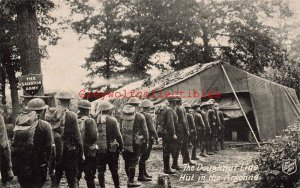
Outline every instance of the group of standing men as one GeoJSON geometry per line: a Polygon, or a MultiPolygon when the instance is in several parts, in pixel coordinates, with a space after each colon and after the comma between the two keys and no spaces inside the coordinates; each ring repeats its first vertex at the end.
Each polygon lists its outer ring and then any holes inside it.
{"type": "MultiPolygon", "coordinates": [[[[118,171],[120,154],[122,154],[125,164],[125,171],[128,178],[127,187],[137,187],[141,185],[134,180],[138,164],[138,181],[151,181],[152,176],[147,173],[146,161],[149,159],[153,144],[158,142],[158,135],[163,138],[163,151],[164,173],[169,174],[175,173],[170,167],[170,155],[173,159],[172,169],[180,170],[178,159],[181,151],[184,164],[195,165],[191,160],[198,160],[196,149],[200,146],[201,152],[200,156],[206,157],[217,151],[216,143],[221,142],[221,149],[224,149],[223,137],[224,125],[224,119],[222,113],[213,99],[203,103],[190,105],[182,104],[180,96],[175,95],[168,98],[168,105],[161,105],[155,112],[156,129],[153,117],[150,112],[154,104],[148,99],[141,101],[136,97],[130,98],[122,109],[122,114],[119,121],[111,115],[114,107],[110,102],[104,100],[99,103],[96,116],[90,116],[91,104],[88,100],[80,100],[77,105],[78,109],[77,114],[69,110],[71,100],[73,96],[66,92],[61,92],[56,97],[60,103],[57,108],[49,108],[41,98],[35,98],[30,100],[24,110],[17,118],[14,129],[14,135],[11,146],[11,161],[9,144],[3,146],[7,152],[6,165],[1,165],[1,173],[4,184],[13,178],[13,172],[22,187],[27,188],[41,188],[50,178],[52,187],[59,187],[62,176],[65,174],[69,188],[76,188],[84,171],[87,187],[94,188],[95,184],[94,180],[97,172],[100,187],[105,187],[105,171],[108,164],[115,187],[120,187],[119,175],[118,171]],[[190,158],[189,149],[190,142],[192,145],[192,155],[190,158]]],[[[0,128],[5,127],[0,115],[0,128]]],[[[8,140],[7,135],[3,138],[8,140]]],[[[1,163],[6,160],[1,159],[1,163]]]]}
{"type": "Polygon", "coordinates": [[[167,174],[172,174],[176,173],[171,169],[179,170],[181,169],[178,163],[178,158],[181,151],[184,164],[195,165],[191,160],[199,160],[196,154],[196,150],[200,145],[200,156],[204,157],[208,157],[208,155],[213,155],[219,150],[217,146],[219,142],[223,151],[224,147],[224,120],[223,113],[219,110],[219,106],[214,99],[210,99],[206,102],[200,104],[196,103],[191,105],[185,103],[183,104],[180,95],[174,95],[168,98],[168,105],[161,105],[157,112],[157,118],[156,118],[158,134],[163,138],[163,152],[164,172],[167,174]],[[190,158],[189,149],[190,142],[192,145],[192,152],[190,158]],[[171,155],[173,159],[172,165],[170,167],[170,159],[171,155]]]}

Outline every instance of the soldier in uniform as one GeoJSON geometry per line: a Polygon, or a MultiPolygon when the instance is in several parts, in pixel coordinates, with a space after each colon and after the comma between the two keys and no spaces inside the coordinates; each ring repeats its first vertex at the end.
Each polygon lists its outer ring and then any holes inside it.
{"type": "Polygon", "coordinates": [[[207,157],[206,153],[205,155],[206,143],[206,127],[201,114],[200,108],[200,104],[195,103],[195,104],[192,105],[192,112],[191,112],[194,118],[195,125],[197,132],[197,140],[195,144],[193,144],[192,154],[192,158],[193,160],[197,160],[199,159],[196,155],[196,149],[199,144],[200,148],[200,152],[201,150],[200,156],[205,157],[207,157]]]}
{"type": "Polygon", "coordinates": [[[217,149],[217,145],[219,141],[220,142],[221,148],[221,150],[224,150],[225,149],[224,144],[224,129],[225,131],[224,122],[224,117],[223,112],[219,110],[219,105],[218,103],[214,103],[214,108],[216,116],[217,122],[218,131],[217,134],[217,140],[215,144],[215,148],[217,149]]]}
{"type": "Polygon", "coordinates": [[[174,149],[172,157],[173,157],[173,161],[172,168],[176,170],[180,170],[181,169],[179,166],[178,161],[180,150],[182,154],[183,152],[183,156],[184,158],[185,150],[188,150],[188,146],[189,130],[187,124],[187,118],[185,109],[182,106],[182,101],[180,95],[173,95],[174,98],[175,96],[176,106],[177,107],[175,107],[178,118],[178,122],[176,128],[175,126],[176,131],[177,141],[175,142],[174,149]],[[182,144],[185,143],[185,145],[182,144]]]}
{"type": "MultiPolygon", "coordinates": [[[[3,116],[0,113],[0,168],[2,179],[3,186],[14,178],[12,170],[11,153],[7,132],[3,116]]],[[[1,98],[2,96],[0,93],[0,101],[1,103],[1,98]]]]}
{"type": "Polygon", "coordinates": [[[87,185],[88,188],[95,188],[95,184],[94,180],[96,171],[96,155],[97,149],[96,145],[97,137],[97,126],[94,119],[90,117],[91,104],[89,101],[85,100],[80,100],[77,105],[78,107],[78,111],[79,111],[77,115],[79,128],[81,135],[83,145],[84,155],[84,161],[82,161],[79,157],[78,162],[78,182],[79,182],[81,178],[82,172],[84,172],[87,185]]]}
{"type": "Polygon", "coordinates": [[[158,136],[155,128],[154,127],[153,120],[151,114],[149,113],[150,111],[150,107],[154,106],[153,105],[153,104],[150,100],[146,99],[141,102],[140,107],[142,107],[141,115],[142,114],[143,114],[146,120],[146,122],[149,134],[149,144],[148,148],[145,148],[145,143],[141,146],[144,147],[141,151],[142,151],[139,163],[139,172],[138,181],[151,181],[152,176],[148,175],[148,174],[146,171],[146,161],[149,159],[153,144],[154,144],[154,139],[158,144],[158,136]]]}
{"type": "Polygon", "coordinates": [[[207,102],[203,102],[200,107],[201,111],[201,115],[205,125],[205,139],[206,151],[208,155],[213,155],[212,150],[211,151],[212,147],[211,143],[212,139],[212,131],[211,131],[213,120],[212,122],[212,118],[210,118],[212,115],[212,110],[209,109],[209,105],[211,105],[207,102]]]}
{"type": "MultiPolygon", "coordinates": [[[[146,149],[148,146],[148,141],[149,137],[148,135],[148,131],[145,118],[142,114],[136,112],[136,107],[128,104],[122,109],[121,124],[121,131],[124,143],[124,149],[123,156],[125,163],[125,171],[128,177],[128,181],[127,186],[130,187],[138,187],[141,185],[134,181],[135,172],[136,170],[136,166],[139,160],[141,149],[142,144],[144,144],[146,149]]],[[[128,100],[132,103],[133,101],[128,100]]]]}
{"type": "Polygon", "coordinates": [[[70,93],[66,92],[60,92],[56,97],[59,101],[59,105],[56,110],[57,118],[59,121],[56,126],[52,127],[55,135],[56,155],[55,176],[54,183],[53,181],[55,187],[59,187],[60,182],[64,172],[66,176],[68,184],[70,188],[75,188],[79,185],[77,184],[78,180],[77,178],[78,172],[77,173],[78,168],[78,160],[83,160],[84,156],[83,155],[83,146],[80,132],[77,120],[77,117],[75,113],[69,110],[71,101],[74,97],[70,93]]]}
{"type": "Polygon", "coordinates": [[[123,142],[120,130],[119,125],[116,119],[110,115],[111,111],[114,107],[109,101],[100,101],[99,106],[99,112],[96,117],[97,128],[98,132],[97,147],[98,145],[97,160],[98,177],[99,183],[101,188],[105,188],[105,177],[106,165],[108,165],[110,170],[115,187],[118,188],[120,187],[119,177],[118,170],[119,166],[118,165],[119,155],[123,148],[123,142]]]}
{"type": "Polygon", "coordinates": [[[183,159],[183,164],[196,165],[191,160],[188,148],[190,142],[195,143],[195,142],[197,139],[197,134],[194,119],[192,114],[191,113],[191,105],[186,103],[185,102],[182,106],[185,108],[187,119],[187,123],[190,135],[190,137],[185,139],[184,140],[182,149],[183,159]]]}
{"type": "Polygon", "coordinates": [[[54,140],[52,132],[51,125],[47,121],[42,120],[45,113],[45,111],[48,107],[42,99],[38,98],[35,98],[30,100],[25,108],[28,111],[19,115],[16,120],[16,124],[14,130],[14,135],[12,143],[12,157],[13,169],[15,174],[18,178],[20,185],[25,188],[40,188],[44,185],[48,178],[48,170],[50,163],[52,148],[54,144],[54,140]]]}
{"type": "Polygon", "coordinates": [[[173,151],[174,146],[174,142],[178,139],[177,138],[175,130],[175,124],[177,123],[178,119],[177,115],[175,111],[176,103],[174,99],[175,98],[168,97],[169,106],[164,105],[164,104],[160,105],[156,112],[157,116],[156,115],[157,132],[159,136],[160,134],[162,138],[163,154],[163,158],[164,170],[163,168],[164,173],[169,174],[173,174],[177,173],[173,171],[170,167],[170,157],[173,151]]]}
{"type": "Polygon", "coordinates": [[[217,151],[215,147],[214,147],[217,141],[217,136],[218,132],[217,121],[216,114],[214,108],[213,108],[215,101],[214,99],[210,99],[207,101],[208,105],[208,114],[209,122],[211,127],[211,131],[210,144],[211,149],[210,149],[212,153],[216,153],[217,151]]]}

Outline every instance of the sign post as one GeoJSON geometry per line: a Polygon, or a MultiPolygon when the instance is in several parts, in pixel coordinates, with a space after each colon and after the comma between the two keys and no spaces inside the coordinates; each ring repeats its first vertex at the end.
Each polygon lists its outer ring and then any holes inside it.
{"type": "Polygon", "coordinates": [[[42,80],[42,74],[28,74],[30,75],[19,76],[19,83],[24,92],[24,94],[31,96],[41,95],[40,93],[42,89],[43,85],[42,80]]]}

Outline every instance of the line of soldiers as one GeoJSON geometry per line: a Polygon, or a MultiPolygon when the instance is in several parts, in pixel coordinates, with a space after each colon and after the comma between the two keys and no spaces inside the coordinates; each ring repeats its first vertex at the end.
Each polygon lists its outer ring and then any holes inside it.
{"type": "MultiPolygon", "coordinates": [[[[30,100],[24,110],[17,118],[14,129],[14,135],[11,147],[11,163],[8,159],[6,173],[1,172],[3,183],[10,181],[13,176],[11,168],[23,188],[41,188],[50,178],[52,187],[59,187],[63,174],[65,174],[69,188],[77,188],[83,172],[87,187],[95,188],[95,178],[97,174],[100,187],[105,187],[105,178],[106,164],[109,168],[115,187],[120,187],[119,172],[119,157],[121,153],[125,163],[125,171],[128,178],[127,187],[140,187],[139,183],[134,180],[137,164],[139,172],[137,181],[151,181],[152,176],[148,175],[146,165],[154,143],[158,143],[159,135],[163,140],[163,151],[164,173],[169,174],[175,173],[170,167],[170,156],[173,160],[172,169],[181,170],[178,162],[179,154],[182,154],[184,164],[195,165],[192,161],[200,159],[196,156],[196,149],[200,146],[201,152],[200,156],[206,157],[216,151],[218,142],[222,143],[220,148],[224,149],[223,136],[224,126],[224,118],[216,103],[212,100],[199,104],[188,105],[182,103],[180,96],[174,95],[168,98],[168,106],[162,104],[155,113],[156,118],[150,113],[153,108],[153,103],[146,99],[141,101],[136,97],[130,98],[122,110],[122,114],[119,122],[110,114],[115,107],[108,101],[102,100],[98,106],[98,112],[95,117],[90,116],[91,104],[88,100],[80,100],[77,105],[79,110],[77,114],[69,110],[71,101],[74,97],[66,92],[61,92],[56,97],[60,103],[57,108],[49,108],[41,98],[35,98],[30,100]],[[192,155],[190,158],[189,149],[190,141],[192,145],[192,155]],[[154,118],[157,123],[155,127],[154,118]]],[[[8,143],[5,148],[10,152],[8,143]]]]}
{"type": "Polygon", "coordinates": [[[201,105],[196,103],[192,105],[186,104],[182,104],[182,100],[179,95],[174,95],[168,98],[168,105],[161,105],[157,111],[157,118],[156,118],[158,134],[163,138],[163,151],[164,173],[169,174],[173,174],[176,172],[171,169],[177,170],[181,170],[181,168],[178,164],[178,158],[181,151],[184,164],[195,165],[191,160],[199,160],[196,154],[196,150],[200,145],[200,156],[204,157],[208,157],[208,155],[213,155],[219,150],[217,146],[219,142],[223,151],[224,147],[224,119],[223,114],[219,109],[219,105],[212,99],[202,103],[201,105]],[[192,152],[190,158],[189,149],[190,141],[192,145],[192,152]],[[170,159],[171,155],[173,159],[172,165],[170,167],[170,159]]]}

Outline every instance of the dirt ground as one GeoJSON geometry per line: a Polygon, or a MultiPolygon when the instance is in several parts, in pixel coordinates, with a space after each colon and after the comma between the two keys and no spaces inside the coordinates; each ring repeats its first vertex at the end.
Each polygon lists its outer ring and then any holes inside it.
{"type": "MultiPolygon", "coordinates": [[[[171,184],[174,188],[189,187],[213,188],[238,187],[244,187],[242,183],[248,181],[252,181],[258,177],[248,174],[252,171],[256,171],[256,167],[250,164],[252,160],[259,152],[249,151],[244,151],[234,148],[228,148],[228,149],[220,151],[215,155],[206,158],[200,157],[200,160],[196,161],[196,165],[194,169],[185,167],[181,172],[178,172],[174,175],[170,175],[170,180],[171,184]]],[[[151,156],[147,164],[149,174],[153,175],[153,180],[151,182],[141,183],[141,188],[149,188],[156,187],[158,176],[163,173],[162,151],[158,149],[152,150],[151,156]]],[[[121,155],[120,160],[120,171],[119,169],[120,177],[121,187],[126,187],[127,178],[125,174],[123,160],[121,155]]],[[[106,171],[106,188],[114,187],[112,181],[110,172],[106,171]]],[[[80,187],[82,188],[87,187],[83,178],[80,182],[80,187]]],[[[65,179],[64,178],[61,183],[61,187],[68,187],[65,179]]],[[[17,188],[16,182],[7,186],[9,188],[17,188]]],[[[49,182],[45,187],[49,188],[49,182]]],[[[180,156],[180,165],[182,160],[180,156]]],[[[98,182],[96,179],[96,183],[98,186],[98,182]]]]}

